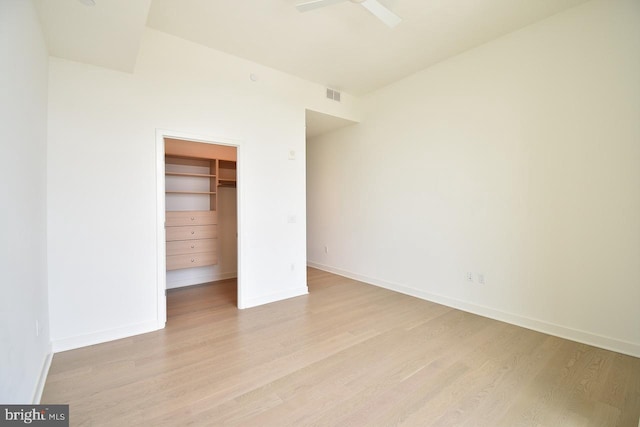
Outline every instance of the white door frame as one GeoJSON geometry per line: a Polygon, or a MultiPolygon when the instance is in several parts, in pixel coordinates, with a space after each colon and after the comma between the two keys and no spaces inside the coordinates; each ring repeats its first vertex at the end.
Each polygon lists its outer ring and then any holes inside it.
{"type": "Polygon", "coordinates": [[[237,303],[239,308],[244,308],[244,297],[241,284],[243,251],[241,246],[242,212],[242,163],[241,159],[242,153],[242,141],[225,138],[196,135],[184,132],[161,129],[156,129],[156,177],[157,199],[156,205],[157,215],[156,237],[157,255],[157,320],[159,329],[164,328],[166,321],[166,257],[165,234],[165,153],[164,138],[178,139],[211,144],[233,146],[237,149],[237,229],[238,234],[237,249],[237,303]]]}

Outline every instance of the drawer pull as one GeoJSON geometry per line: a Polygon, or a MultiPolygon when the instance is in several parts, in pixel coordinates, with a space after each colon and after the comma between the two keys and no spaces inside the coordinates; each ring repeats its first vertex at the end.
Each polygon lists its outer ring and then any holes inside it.
{"type": "Polygon", "coordinates": [[[191,248],[194,249],[195,247],[195,245],[191,245],[191,248]]]}
{"type": "Polygon", "coordinates": [[[192,258],[191,261],[193,264],[195,261],[195,259],[192,258]]]}
{"type": "Polygon", "coordinates": [[[193,217],[189,218],[193,221],[195,220],[195,217],[193,217]]]}
{"type": "Polygon", "coordinates": [[[191,231],[191,234],[194,235],[195,233],[195,231],[191,231]]]}

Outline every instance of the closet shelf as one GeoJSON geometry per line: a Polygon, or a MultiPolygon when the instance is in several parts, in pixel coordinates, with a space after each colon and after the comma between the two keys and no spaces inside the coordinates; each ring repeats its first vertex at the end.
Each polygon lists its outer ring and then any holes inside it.
{"type": "Polygon", "coordinates": [[[208,174],[190,173],[170,172],[165,172],[165,175],[170,176],[177,176],[192,177],[211,178],[215,178],[216,176],[217,175],[208,174]]]}
{"type": "Polygon", "coordinates": [[[209,195],[215,195],[216,193],[217,192],[213,192],[193,191],[165,191],[165,193],[170,194],[190,194],[209,195]]]}
{"type": "Polygon", "coordinates": [[[236,179],[218,179],[218,187],[236,188],[236,179]]]}

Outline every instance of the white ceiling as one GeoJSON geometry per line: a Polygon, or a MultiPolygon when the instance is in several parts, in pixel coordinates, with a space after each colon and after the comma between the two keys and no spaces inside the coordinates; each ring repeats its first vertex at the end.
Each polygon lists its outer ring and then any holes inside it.
{"type": "Polygon", "coordinates": [[[311,110],[306,110],[306,134],[307,140],[325,133],[358,123],[353,121],[311,110]]]}
{"type": "Polygon", "coordinates": [[[347,1],[300,14],[295,7],[299,0],[152,0],[147,26],[171,34],[355,95],[361,95],[391,83],[445,59],[583,2],[587,0],[378,0],[403,18],[403,22],[394,29],[388,28],[361,6],[347,1]]]}
{"type": "Polygon", "coordinates": [[[53,56],[100,66],[126,72],[133,72],[150,5],[152,0],[96,0],[96,6],[90,7],[83,5],[77,0],[34,0],[39,15],[49,52],[53,56]]]}
{"type": "MultiPolygon", "coordinates": [[[[141,39],[146,26],[355,95],[361,95],[382,87],[457,54],[588,0],[378,0],[404,19],[395,29],[388,28],[361,6],[348,1],[304,13],[298,12],[295,6],[300,0],[95,0],[96,6],[85,6],[78,0],[34,0],[51,55],[127,72],[133,72],[141,39]]],[[[346,124],[313,112],[307,112],[307,132],[316,135],[346,124]]]]}

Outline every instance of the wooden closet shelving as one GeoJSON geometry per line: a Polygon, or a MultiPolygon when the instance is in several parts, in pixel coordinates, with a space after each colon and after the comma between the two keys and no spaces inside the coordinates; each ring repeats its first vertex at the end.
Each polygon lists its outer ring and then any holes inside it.
{"type": "Polygon", "coordinates": [[[217,173],[219,174],[218,179],[218,187],[229,187],[233,188],[236,187],[236,177],[237,173],[235,161],[219,160],[218,163],[218,169],[217,173]]]}
{"type": "Polygon", "coordinates": [[[165,191],[165,193],[170,194],[192,194],[211,195],[216,195],[217,193],[218,192],[213,192],[193,191],[188,191],[172,190],[168,190],[170,191],[165,191]]]}
{"type": "Polygon", "coordinates": [[[170,176],[177,176],[192,177],[211,178],[215,178],[216,176],[217,175],[209,174],[192,173],[172,172],[165,172],[165,175],[170,176]]]}
{"type": "MultiPolygon", "coordinates": [[[[236,147],[223,146],[184,141],[165,139],[165,164],[174,170],[165,170],[165,176],[176,178],[170,184],[166,181],[166,195],[191,195],[208,197],[208,210],[167,210],[165,219],[167,256],[167,270],[175,270],[199,266],[214,265],[218,263],[217,253],[218,241],[218,191],[218,187],[236,187],[236,147]]],[[[201,202],[198,207],[206,209],[201,202]]]]}

